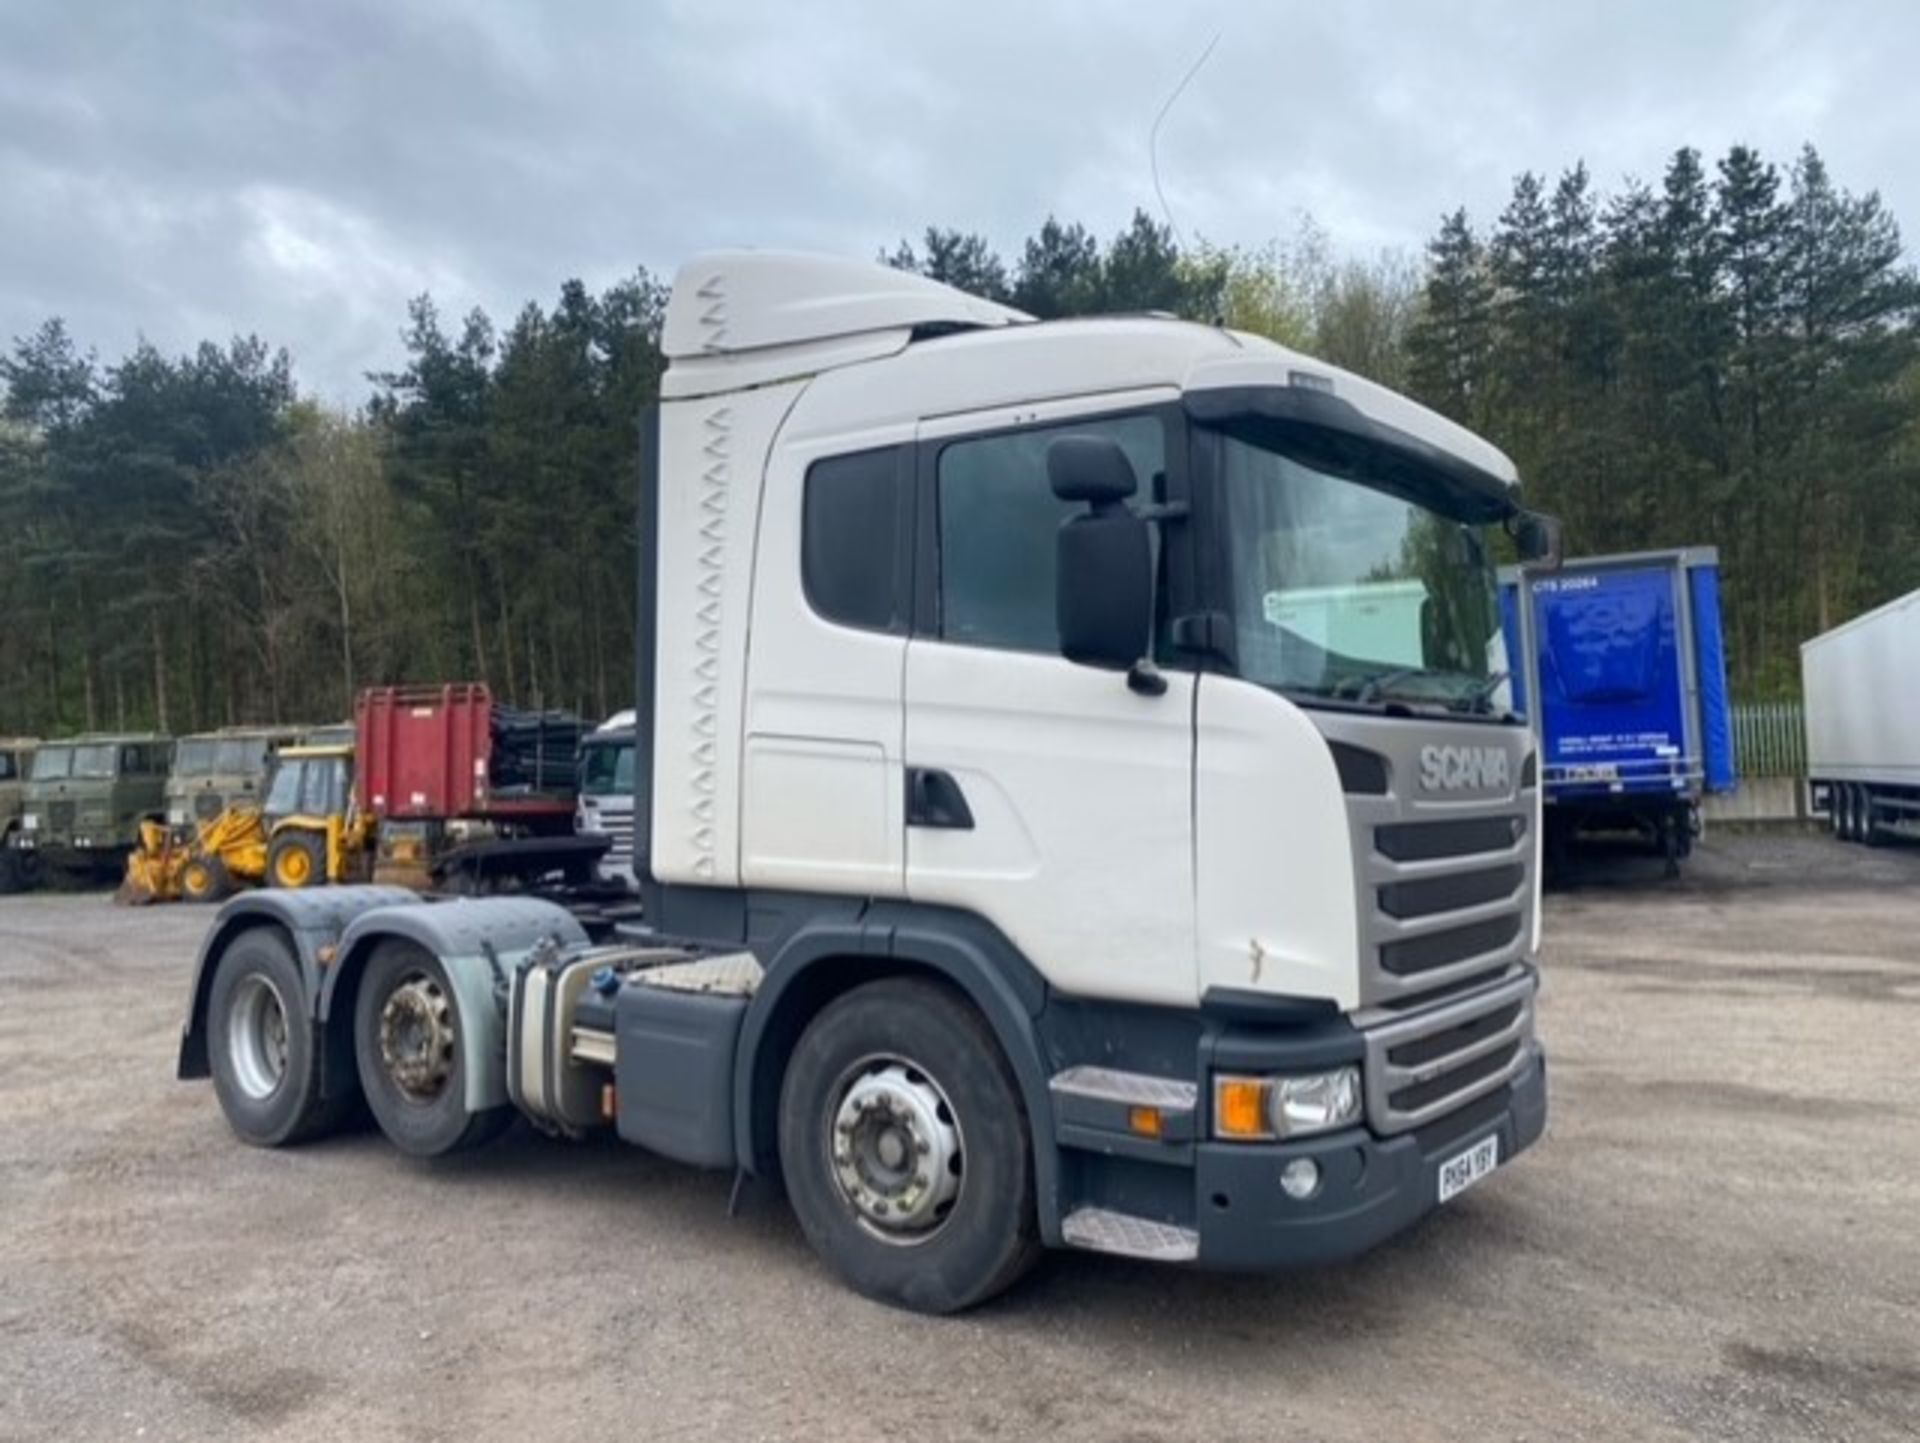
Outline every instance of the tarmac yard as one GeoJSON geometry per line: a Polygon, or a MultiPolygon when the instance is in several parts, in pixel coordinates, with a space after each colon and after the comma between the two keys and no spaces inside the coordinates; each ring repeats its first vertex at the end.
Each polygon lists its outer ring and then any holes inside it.
{"type": "Polygon", "coordinates": [[[1552,1117],[1544,1142],[1391,1245],[1352,1265],[1293,1277],[1222,1277],[1058,1254],[1006,1299],[958,1319],[934,1321],[866,1303],[829,1278],[777,1197],[755,1196],[729,1220],[729,1182],[616,1145],[566,1145],[518,1128],[493,1147],[432,1167],[405,1160],[369,1131],[279,1153],[245,1148],[229,1135],[208,1084],[173,1081],[174,1054],[194,951],[211,913],[188,907],[118,910],[102,894],[0,897],[0,1439],[514,1438],[1012,1440],[1650,1438],[1863,1439],[1920,1437],[1920,847],[1869,852],[1812,836],[1716,837],[1667,885],[1652,860],[1614,859],[1549,897],[1540,1023],[1551,1063],[1552,1117]]]}

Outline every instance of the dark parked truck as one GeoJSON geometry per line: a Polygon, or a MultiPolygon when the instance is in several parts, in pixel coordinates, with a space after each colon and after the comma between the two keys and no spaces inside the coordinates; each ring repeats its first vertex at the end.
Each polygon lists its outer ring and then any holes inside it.
{"type": "Polygon", "coordinates": [[[1626,831],[1642,836],[1665,857],[1669,875],[1676,875],[1698,832],[1701,794],[1733,789],[1735,765],[1720,618],[1717,554],[1711,547],[1681,550],[1570,560],[1548,575],[1510,571],[1503,576],[1502,611],[1509,653],[1517,659],[1512,693],[1516,708],[1530,713],[1539,736],[1547,843],[1555,851],[1582,831],[1626,831]]]}
{"type": "Polygon", "coordinates": [[[298,741],[302,734],[298,728],[230,728],[178,738],[166,789],[166,821],[171,828],[189,828],[212,819],[232,804],[260,805],[269,769],[275,749],[298,741]]]}
{"type": "Polygon", "coordinates": [[[1514,467],[1489,443],[1382,387],[1253,336],[1154,316],[1047,322],[884,267],[773,253],[723,253],[695,260],[676,278],[664,329],[663,402],[642,419],[633,863],[646,920],[597,943],[566,908],[523,897],[427,901],[396,887],[253,894],[227,904],[204,942],[189,998],[180,1075],[208,1077],[237,1135],[266,1146],[320,1135],[364,1102],[399,1148],[427,1157],[483,1141],[517,1113],[565,1137],[605,1130],[678,1161],[781,1182],[810,1243],[853,1288],[914,1309],[951,1312],[1005,1289],[1049,1245],[1211,1268],[1267,1269],[1344,1259],[1394,1236],[1514,1160],[1546,1124],[1546,1063],[1534,1033],[1540,828],[1534,740],[1500,695],[1506,662],[1486,532],[1504,527],[1528,558],[1552,553],[1556,528],[1521,510],[1514,467]]]}
{"type": "Polygon", "coordinates": [[[26,782],[38,740],[29,738],[0,738],[0,892],[13,891],[34,885],[37,880],[37,858],[18,849],[14,844],[15,835],[20,830],[26,782]]]}
{"type": "Polygon", "coordinates": [[[172,739],[151,734],[89,735],[42,744],[35,753],[25,790],[20,828],[11,841],[17,849],[33,852],[37,861],[63,874],[88,879],[117,876],[138,839],[142,821],[163,821],[165,787],[171,759],[172,739]]]}
{"type": "Polygon", "coordinates": [[[522,711],[496,702],[484,683],[451,683],[436,686],[370,688],[356,699],[354,797],[356,812],[378,824],[374,880],[475,892],[552,877],[588,881],[606,843],[574,834],[581,722],[567,713],[522,711]]]}

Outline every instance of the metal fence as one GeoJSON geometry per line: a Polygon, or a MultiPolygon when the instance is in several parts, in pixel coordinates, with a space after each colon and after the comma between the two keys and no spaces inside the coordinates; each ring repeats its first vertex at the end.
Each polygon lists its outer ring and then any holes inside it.
{"type": "Polygon", "coordinates": [[[1795,702],[1772,702],[1768,703],[1735,703],[1732,715],[1738,770],[1742,777],[1800,777],[1806,773],[1805,727],[1802,704],[1795,702]]]}

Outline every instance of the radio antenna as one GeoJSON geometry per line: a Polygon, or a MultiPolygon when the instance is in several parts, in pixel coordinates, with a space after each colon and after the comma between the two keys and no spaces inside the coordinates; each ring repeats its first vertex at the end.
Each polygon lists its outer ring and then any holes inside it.
{"type": "Polygon", "coordinates": [[[1177,246],[1184,248],[1184,242],[1162,189],[1157,160],[1157,138],[1162,123],[1188,85],[1210,57],[1221,38],[1222,32],[1217,31],[1187,70],[1161,107],[1152,124],[1149,136],[1149,158],[1153,186],[1168,226],[1177,246]]]}

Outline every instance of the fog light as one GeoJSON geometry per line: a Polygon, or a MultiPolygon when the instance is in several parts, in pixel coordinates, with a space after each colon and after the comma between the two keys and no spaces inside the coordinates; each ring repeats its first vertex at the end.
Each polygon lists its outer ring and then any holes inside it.
{"type": "Polygon", "coordinates": [[[1285,1164],[1280,1175],[1281,1188],[1289,1198],[1296,1201],[1307,1201],[1317,1192],[1320,1181],[1320,1170],[1316,1162],[1309,1158],[1296,1158],[1285,1164]]]}

